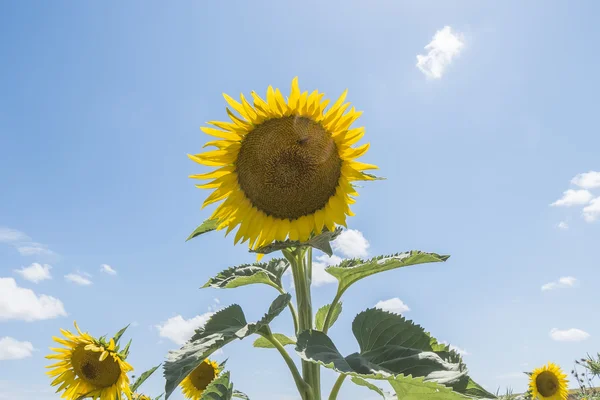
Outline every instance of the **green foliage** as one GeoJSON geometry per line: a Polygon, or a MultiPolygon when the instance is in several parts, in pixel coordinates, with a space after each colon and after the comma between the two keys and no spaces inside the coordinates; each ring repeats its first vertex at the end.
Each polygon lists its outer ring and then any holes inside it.
{"type": "Polygon", "coordinates": [[[160,364],[146,371],[139,376],[136,380],[130,387],[131,391],[135,392],[156,370],[162,365],[160,364]]]}
{"type": "MultiPolygon", "coordinates": [[[[233,385],[230,381],[230,375],[229,371],[227,371],[222,373],[208,385],[201,395],[200,400],[231,400],[234,393],[233,389],[233,385]]],[[[168,399],[168,393],[167,396],[168,399]]]]}
{"type": "Polygon", "coordinates": [[[233,397],[238,398],[239,398],[246,400],[250,400],[248,396],[244,393],[240,391],[236,390],[234,390],[233,393],[233,397]]]}
{"type": "MultiPolygon", "coordinates": [[[[323,306],[317,311],[315,318],[315,330],[323,331],[325,320],[331,306],[331,304],[323,306]]],[[[336,321],[342,311],[342,304],[338,302],[335,305],[333,311],[332,311],[328,328],[332,326],[336,321]]]]}
{"type": "Polygon", "coordinates": [[[216,230],[218,226],[218,220],[216,219],[210,219],[206,220],[192,232],[186,240],[187,241],[188,241],[196,237],[208,232],[216,230]]]}
{"type": "Polygon", "coordinates": [[[391,393],[387,392],[364,379],[357,377],[352,377],[351,381],[356,384],[360,386],[366,387],[375,392],[381,395],[384,400],[392,400],[395,398],[391,393]]]}
{"type": "Polygon", "coordinates": [[[122,336],[128,328],[130,326],[128,323],[128,325],[120,330],[114,335],[113,340],[114,341],[116,346],[120,345],[119,344],[119,341],[122,336]]]}
{"type": "Polygon", "coordinates": [[[204,284],[203,288],[211,287],[216,288],[235,288],[241,286],[260,283],[282,288],[281,278],[289,266],[289,262],[284,259],[273,259],[267,262],[259,262],[251,264],[246,264],[239,266],[229,268],[221,272],[204,284]]]}
{"type": "MultiPolygon", "coordinates": [[[[424,381],[442,384],[458,392],[483,397],[494,397],[472,381],[467,375],[467,371],[460,356],[446,346],[440,344],[419,326],[401,316],[376,309],[370,309],[358,314],[353,323],[353,331],[360,348],[360,352],[343,357],[327,335],[319,331],[304,331],[298,337],[296,349],[302,359],[320,364],[344,374],[362,378],[379,377],[375,379],[396,379],[400,376],[424,377],[424,381]]],[[[398,388],[402,387],[407,381],[397,383],[398,388]]],[[[416,385],[411,382],[409,392],[415,391],[411,385],[416,385]]]]}
{"type": "MultiPolygon", "coordinates": [[[[277,333],[272,333],[273,337],[279,341],[283,346],[296,344],[295,339],[289,337],[283,334],[277,333]]],[[[253,346],[257,348],[276,348],[267,338],[261,336],[254,341],[253,346]]]]}
{"type": "Polygon", "coordinates": [[[330,256],[334,255],[330,242],[336,239],[342,233],[342,228],[338,227],[333,231],[324,230],[321,234],[315,236],[305,242],[288,240],[284,241],[276,241],[270,244],[251,251],[252,252],[263,254],[268,254],[273,252],[292,248],[303,247],[312,247],[322,251],[330,256]]]}
{"type": "Polygon", "coordinates": [[[232,305],[214,314],[203,327],[199,328],[189,341],[181,349],[170,352],[164,366],[164,374],[166,381],[165,391],[167,400],[180,382],[211,354],[236,339],[242,339],[255,333],[264,333],[268,328],[268,324],[286,307],[292,297],[288,294],[282,294],[274,300],[265,316],[259,322],[247,324],[244,313],[239,305],[232,305]]]}
{"type": "Polygon", "coordinates": [[[366,277],[382,272],[418,264],[436,262],[442,262],[447,260],[451,256],[445,255],[439,255],[435,253],[427,253],[419,251],[411,251],[385,256],[378,256],[366,261],[359,259],[353,259],[345,260],[335,266],[328,266],[325,270],[339,281],[338,292],[342,293],[351,285],[357,281],[366,277]]]}

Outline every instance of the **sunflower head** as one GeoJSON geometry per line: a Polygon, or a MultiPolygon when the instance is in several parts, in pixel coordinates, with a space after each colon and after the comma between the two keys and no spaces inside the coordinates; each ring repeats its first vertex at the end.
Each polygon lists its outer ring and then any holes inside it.
{"type": "Polygon", "coordinates": [[[549,363],[542,367],[535,369],[530,376],[530,380],[529,387],[534,399],[545,400],[566,400],[568,397],[568,386],[567,375],[563,373],[559,366],[553,363],[549,363]]]}
{"type": "Polygon", "coordinates": [[[182,381],[180,385],[185,398],[193,400],[199,400],[202,394],[207,387],[219,374],[221,372],[218,364],[214,361],[206,359],[197,367],[182,381]]]}
{"type": "Polygon", "coordinates": [[[364,135],[364,127],[351,128],[352,123],[362,114],[345,102],[346,92],[328,109],[329,100],[323,100],[323,92],[300,92],[297,77],[292,82],[290,95],[286,100],[278,89],[268,88],[266,101],[252,91],[253,105],[242,94],[239,102],[226,95],[225,99],[237,115],[227,107],[230,122],[210,121],[211,127],[201,127],[202,131],[219,139],[206,145],[217,149],[189,157],[197,163],[215,168],[212,172],[192,176],[190,178],[212,180],[198,188],[213,189],[203,206],[222,201],[210,218],[218,221],[218,229],[227,229],[227,233],[239,226],[234,243],[249,241],[250,248],[256,248],[278,240],[308,240],[313,233],[321,233],[324,228],[332,230],[338,225],[345,225],[347,215],[352,215],[349,206],[357,195],[352,182],[363,180],[373,180],[372,176],[363,171],[378,167],[355,161],[368,151],[369,143],[352,148],[364,135]]]}
{"type": "Polygon", "coordinates": [[[74,400],[83,395],[93,399],[112,400],[120,399],[123,393],[131,400],[131,394],[127,373],[134,369],[126,362],[123,354],[117,352],[115,342],[111,339],[108,343],[103,339],[97,339],[81,331],[75,322],[76,334],[60,329],[65,338],[53,337],[53,340],[66,347],[60,348],[51,348],[53,353],[45,357],[58,361],[46,368],[51,369],[46,373],[54,379],[50,385],[59,387],[57,392],[65,391],[61,397],[67,400],[74,400]]]}

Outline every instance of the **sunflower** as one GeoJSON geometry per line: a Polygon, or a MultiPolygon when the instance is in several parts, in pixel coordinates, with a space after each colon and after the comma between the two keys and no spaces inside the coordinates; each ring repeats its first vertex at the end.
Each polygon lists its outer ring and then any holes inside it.
{"type": "Polygon", "coordinates": [[[219,365],[215,362],[208,359],[205,359],[202,363],[191,372],[180,384],[184,396],[188,399],[195,400],[199,400],[203,392],[210,383],[217,377],[220,372],[219,365]]]}
{"type": "Polygon", "coordinates": [[[152,400],[149,396],[142,394],[134,393],[132,397],[132,400],[152,400]]]}
{"type": "Polygon", "coordinates": [[[66,339],[55,337],[52,339],[67,348],[50,348],[54,353],[45,357],[49,359],[55,359],[59,362],[46,367],[52,369],[46,373],[51,377],[56,377],[50,385],[59,387],[56,392],[64,391],[61,397],[68,400],[75,400],[84,395],[88,398],[106,400],[112,400],[121,399],[122,392],[131,400],[131,392],[127,375],[133,368],[124,359],[123,355],[117,353],[115,342],[111,339],[108,344],[102,339],[95,339],[87,333],[82,333],[75,322],[78,335],[62,329],[60,330],[66,339]]]}
{"type": "Polygon", "coordinates": [[[285,239],[307,241],[313,233],[321,233],[323,229],[333,230],[337,224],[345,226],[347,215],[352,216],[349,206],[357,195],[352,182],[376,179],[363,171],[378,168],[355,160],[367,152],[369,144],[351,147],[363,137],[365,131],[363,127],[351,128],[352,123],[362,114],[353,107],[347,111],[350,104],[345,102],[347,91],[328,109],[329,100],[323,100],[324,94],[315,90],[310,94],[300,91],[297,78],[293,78],[290,95],[286,101],[280,91],[269,86],[265,100],[252,91],[253,105],[241,94],[240,103],[224,93],[225,100],[239,115],[226,108],[231,122],[209,121],[210,127],[201,127],[202,131],[219,139],[208,143],[204,146],[214,146],[216,150],[189,156],[195,162],[215,169],[207,173],[189,176],[195,179],[212,180],[196,187],[214,190],[204,202],[203,207],[222,200],[210,218],[218,221],[218,229],[227,229],[227,234],[239,225],[234,243],[249,241],[249,247],[255,249],[276,240],[281,241],[285,239]]]}
{"type": "Polygon", "coordinates": [[[530,382],[529,386],[534,399],[545,400],[566,400],[568,397],[568,392],[566,374],[563,373],[559,366],[553,363],[549,363],[542,367],[535,369],[530,376],[530,382]]]}

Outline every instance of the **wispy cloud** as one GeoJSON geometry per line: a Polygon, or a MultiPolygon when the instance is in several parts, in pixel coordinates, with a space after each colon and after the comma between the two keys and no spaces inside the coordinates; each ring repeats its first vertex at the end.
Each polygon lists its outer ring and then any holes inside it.
{"type": "Polygon", "coordinates": [[[52,268],[50,265],[46,264],[33,263],[29,266],[14,271],[25,279],[34,283],[38,283],[44,280],[51,279],[50,269],[52,268]]]}
{"type": "Polygon", "coordinates": [[[444,28],[436,32],[431,42],[425,46],[425,50],[427,50],[427,54],[423,55],[417,55],[417,62],[416,66],[430,79],[440,79],[443,75],[445,71],[455,57],[458,56],[465,46],[464,38],[462,34],[453,32],[451,26],[445,26],[444,28]]]}
{"type": "Polygon", "coordinates": [[[574,177],[571,181],[571,183],[580,187],[587,189],[600,188],[600,171],[590,171],[588,172],[579,174],[574,177]]]}
{"type": "Polygon", "coordinates": [[[583,189],[576,190],[572,189],[569,189],[564,192],[562,197],[549,205],[554,207],[558,206],[569,207],[580,205],[584,205],[590,202],[593,197],[591,193],[587,190],[583,189]]]}
{"type": "Polygon", "coordinates": [[[195,330],[203,326],[210,318],[215,313],[211,312],[205,313],[186,320],[180,315],[170,318],[166,321],[156,326],[159,332],[159,336],[169,339],[180,346],[186,343],[191,337],[194,334],[195,330]]]}
{"type": "Polygon", "coordinates": [[[568,223],[564,221],[562,221],[556,226],[560,229],[563,230],[567,230],[569,227],[568,223]]]}
{"type": "Polygon", "coordinates": [[[72,273],[64,276],[64,278],[68,281],[76,284],[85,286],[93,284],[92,283],[92,281],[84,276],[80,273],[72,273]]]}
{"type": "Polygon", "coordinates": [[[0,321],[13,319],[26,321],[45,320],[67,315],[62,302],[58,299],[47,295],[36,295],[32,290],[20,287],[13,278],[0,278],[0,321]]]}
{"type": "Polygon", "coordinates": [[[545,291],[562,288],[566,288],[573,287],[577,283],[577,279],[575,277],[569,276],[565,276],[567,277],[561,277],[556,281],[550,282],[543,285],[542,286],[540,290],[545,291]]]}
{"type": "Polygon", "coordinates": [[[411,310],[403,301],[396,297],[392,298],[385,300],[380,301],[375,305],[375,309],[376,308],[393,313],[400,314],[411,310]]]}
{"type": "Polygon", "coordinates": [[[0,361],[5,360],[16,360],[31,357],[34,350],[32,343],[25,341],[19,341],[13,338],[9,337],[2,337],[0,340],[0,361]]]}
{"type": "Polygon", "coordinates": [[[583,208],[583,215],[584,219],[588,222],[593,222],[599,219],[600,219],[600,197],[597,197],[591,201],[589,205],[583,208]]]}
{"type": "Polygon", "coordinates": [[[335,251],[340,253],[347,258],[367,257],[367,251],[370,245],[366,238],[364,236],[361,231],[353,229],[345,229],[336,240],[332,242],[332,246],[335,251]]]}
{"type": "Polygon", "coordinates": [[[332,258],[325,254],[317,257],[313,262],[312,266],[313,270],[312,283],[316,286],[321,286],[325,284],[333,283],[337,282],[336,278],[331,275],[325,271],[325,267],[338,264],[342,261],[342,258],[333,254],[332,258]]]}
{"type": "Polygon", "coordinates": [[[0,243],[9,243],[27,241],[32,240],[26,234],[20,231],[12,229],[5,227],[0,227],[0,243]]]}
{"type": "Polygon", "coordinates": [[[102,264],[100,269],[101,271],[102,272],[111,275],[116,275],[117,273],[110,265],[106,264],[102,264]]]}
{"type": "Polygon", "coordinates": [[[558,341],[576,342],[585,340],[590,337],[590,334],[580,329],[574,328],[563,330],[558,329],[554,327],[550,332],[550,336],[553,340],[558,341]]]}

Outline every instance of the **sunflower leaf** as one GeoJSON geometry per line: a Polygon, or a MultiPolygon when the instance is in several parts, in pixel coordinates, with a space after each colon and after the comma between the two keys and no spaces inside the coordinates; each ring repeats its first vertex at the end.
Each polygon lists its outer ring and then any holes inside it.
{"type": "MultiPolygon", "coordinates": [[[[273,333],[273,335],[283,346],[296,344],[295,339],[289,337],[283,334],[277,333],[273,333]]],[[[275,348],[271,342],[264,337],[261,336],[254,341],[253,347],[260,348],[275,348]]]]}
{"type": "Polygon", "coordinates": [[[397,399],[397,397],[385,391],[362,378],[356,377],[352,377],[351,381],[357,385],[366,387],[375,392],[381,395],[384,400],[390,400],[397,399]]]}
{"type": "Polygon", "coordinates": [[[121,338],[130,325],[129,323],[128,325],[123,328],[116,333],[113,338],[114,343],[118,346],[120,338],[121,338]]]}
{"type": "Polygon", "coordinates": [[[155,398],[153,399],[155,400],[159,400],[164,396],[164,392],[163,394],[161,394],[155,398]]]}
{"type": "Polygon", "coordinates": [[[146,371],[139,376],[136,380],[130,387],[131,391],[135,392],[156,370],[162,365],[160,364],[146,371]]]}
{"type": "Polygon", "coordinates": [[[477,396],[493,397],[468,377],[466,368],[460,355],[446,345],[441,344],[421,327],[399,315],[376,309],[369,309],[357,315],[353,322],[353,333],[359,345],[360,351],[345,357],[341,355],[329,337],[321,331],[306,331],[301,333],[297,341],[296,349],[302,359],[317,363],[345,374],[362,378],[387,379],[385,380],[402,378],[398,387],[403,382],[410,386],[406,377],[423,378],[423,382],[431,382],[443,385],[457,392],[477,396]]]}
{"type": "Polygon", "coordinates": [[[125,347],[122,353],[125,359],[126,358],[127,358],[129,354],[130,348],[132,341],[132,339],[131,338],[125,347]]]}
{"type": "Polygon", "coordinates": [[[233,396],[233,385],[230,381],[230,375],[229,371],[226,371],[218,376],[218,377],[212,380],[202,393],[199,400],[231,400],[233,396]]]}
{"type": "Polygon", "coordinates": [[[370,178],[372,179],[370,180],[387,180],[387,178],[383,177],[379,177],[375,175],[368,173],[363,172],[362,174],[370,178]]]}
{"type": "Polygon", "coordinates": [[[282,288],[281,278],[290,265],[288,261],[284,259],[272,259],[267,262],[259,262],[251,264],[246,264],[226,269],[207,281],[201,288],[211,287],[216,288],[235,288],[241,286],[252,284],[261,283],[282,288]]]}
{"type": "Polygon", "coordinates": [[[291,298],[290,294],[282,294],[273,301],[268,311],[259,322],[248,324],[241,307],[235,304],[219,311],[210,318],[203,327],[199,328],[192,337],[181,349],[169,352],[164,366],[165,388],[166,398],[167,400],[183,379],[208,357],[213,353],[236,339],[242,339],[252,334],[266,331],[269,323],[286,308],[291,298]]]}
{"type": "Polygon", "coordinates": [[[333,251],[330,242],[336,239],[342,233],[342,228],[338,227],[333,232],[326,229],[320,234],[315,236],[307,241],[304,242],[292,240],[280,241],[276,241],[270,244],[251,251],[251,252],[263,254],[268,254],[273,252],[296,247],[301,247],[306,246],[315,248],[331,256],[333,255],[333,251]]]}
{"type": "MultiPolygon", "coordinates": [[[[315,329],[323,332],[325,320],[331,306],[331,303],[321,307],[317,312],[315,318],[315,329]]],[[[335,323],[342,311],[342,304],[339,302],[335,304],[329,324],[329,329],[335,323]]]]}
{"type": "Polygon", "coordinates": [[[196,237],[208,232],[213,231],[217,229],[219,220],[217,219],[207,219],[190,234],[186,241],[188,241],[196,237]]]}
{"type": "Polygon", "coordinates": [[[246,400],[250,400],[250,398],[244,393],[240,391],[236,390],[234,390],[233,393],[233,397],[238,398],[240,398],[246,400]]]}
{"type": "Polygon", "coordinates": [[[387,256],[378,256],[365,261],[361,259],[350,259],[342,261],[339,265],[326,267],[325,271],[335,277],[339,282],[338,291],[343,292],[351,285],[357,281],[371,275],[382,272],[398,268],[425,263],[438,262],[446,261],[451,256],[445,255],[439,255],[435,253],[427,253],[419,251],[408,251],[410,252],[399,253],[387,256]]]}

